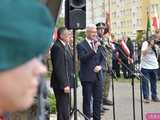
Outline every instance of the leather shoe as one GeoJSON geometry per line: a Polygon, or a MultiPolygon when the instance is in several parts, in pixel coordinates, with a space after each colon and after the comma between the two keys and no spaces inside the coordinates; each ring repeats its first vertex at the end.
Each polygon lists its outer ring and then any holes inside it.
{"type": "Polygon", "coordinates": [[[113,105],[113,102],[107,99],[103,99],[103,105],[111,105],[109,106],[113,105]]]}
{"type": "Polygon", "coordinates": [[[103,106],[103,110],[105,111],[110,110],[110,109],[103,106]]]}
{"type": "Polygon", "coordinates": [[[105,111],[102,107],[101,112],[102,114],[106,112],[105,111]]]}
{"type": "Polygon", "coordinates": [[[160,99],[157,97],[151,99],[153,100],[151,101],[156,102],[160,102],[160,99]]]}
{"type": "Polygon", "coordinates": [[[144,98],[143,102],[144,100],[144,103],[150,103],[150,99],[148,98],[144,98]]]}

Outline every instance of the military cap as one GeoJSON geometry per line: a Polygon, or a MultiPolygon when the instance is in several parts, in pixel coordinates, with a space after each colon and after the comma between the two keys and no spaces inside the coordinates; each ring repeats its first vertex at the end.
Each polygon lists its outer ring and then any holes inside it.
{"type": "Polygon", "coordinates": [[[53,28],[54,26],[54,22],[47,8],[43,5],[37,0],[1,0],[0,7],[0,70],[4,70],[13,68],[23,64],[28,61],[46,52],[50,45],[51,41],[53,28]]]}
{"type": "Polygon", "coordinates": [[[100,22],[96,24],[97,28],[105,28],[105,24],[106,23],[100,22]]]}

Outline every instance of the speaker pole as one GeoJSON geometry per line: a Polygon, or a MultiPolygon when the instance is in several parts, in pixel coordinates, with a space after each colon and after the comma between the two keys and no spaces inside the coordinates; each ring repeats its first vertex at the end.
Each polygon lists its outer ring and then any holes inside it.
{"type": "Polygon", "coordinates": [[[85,120],[89,120],[89,118],[80,111],[77,107],[77,83],[78,79],[77,78],[76,61],[76,55],[77,57],[76,52],[77,54],[76,49],[76,30],[81,29],[87,28],[86,27],[86,0],[65,0],[65,24],[66,28],[74,30],[73,31],[73,65],[74,81],[74,92],[73,90],[74,98],[74,105],[73,109],[72,109],[70,114],[72,118],[72,115],[74,115],[74,120],[77,120],[77,112],[85,118],[85,120]]]}
{"type": "Polygon", "coordinates": [[[86,120],[90,120],[87,116],[82,113],[77,107],[77,80],[78,82],[77,78],[77,74],[76,70],[77,72],[76,67],[76,55],[77,57],[76,52],[77,54],[76,49],[76,37],[75,39],[76,33],[76,29],[73,29],[73,66],[74,80],[74,104],[73,111],[72,109],[70,115],[72,116],[74,113],[74,120],[78,120],[77,117],[77,111],[80,115],[81,113],[81,117],[82,115],[85,119],[86,120]]]}
{"type": "MultiPolygon", "coordinates": [[[[76,68],[76,42],[75,37],[76,31],[77,30],[73,29],[73,64],[74,78],[74,109],[77,110],[77,81],[76,68]]],[[[77,111],[75,111],[74,114],[74,120],[77,120],[77,111]]]]}

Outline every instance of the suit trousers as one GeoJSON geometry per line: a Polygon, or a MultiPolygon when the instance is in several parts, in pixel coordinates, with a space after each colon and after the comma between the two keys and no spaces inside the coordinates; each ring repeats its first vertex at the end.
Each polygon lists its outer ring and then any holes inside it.
{"type": "Polygon", "coordinates": [[[91,97],[93,97],[93,120],[101,120],[101,114],[100,116],[101,111],[101,107],[102,95],[102,91],[103,85],[102,87],[103,81],[97,80],[98,81],[90,82],[81,82],[82,84],[83,101],[83,112],[90,120],[91,116],[91,97]]]}
{"type": "Polygon", "coordinates": [[[69,94],[64,93],[63,90],[54,89],[55,96],[56,100],[57,116],[57,120],[69,120],[70,116],[70,106],[69,103],[70,105],[69,94]]]}

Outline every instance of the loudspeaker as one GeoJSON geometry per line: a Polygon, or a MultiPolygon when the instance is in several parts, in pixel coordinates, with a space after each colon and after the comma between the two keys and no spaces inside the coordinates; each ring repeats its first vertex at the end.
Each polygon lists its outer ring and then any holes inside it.
{"type": "Polygon", "coordinates": [[[86,0],[66,0],[65,3],[65,26],[69,29],[84,29],[86,26],[86,0]]]}

